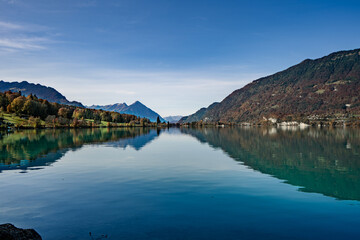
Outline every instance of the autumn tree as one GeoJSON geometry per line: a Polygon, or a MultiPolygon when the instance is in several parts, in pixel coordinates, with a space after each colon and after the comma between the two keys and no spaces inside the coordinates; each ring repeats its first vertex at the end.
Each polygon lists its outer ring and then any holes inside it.
{"type": "Polygon", "coordinates": [[[112,122],[119,123],[123,122],[123,119],[121,114],[116,112],[111,112],[111,114],[112,122]]]}
{"type": "Polygon", "coordinates": [[[41,127],[41,122],[40,118],[36,117],[36,118],[31,116],[28,121],[29,125],[34,126],[32,127],[37,128],[41,127]]]}
{"type": "Polygon", "coordinates": [[[15,112],[16,114],[20,114],[22,111],[25,101],[25,97],[21,96],[20,96],[16,98],[11,102],[10,106],[10,110],[11,112],[15,112]]]}
{"type": "Polygon", "coordinates": [[[61,107],[58,111],[58,115],[59,117],[68,118],[69,112],[67,108],[63,107],[61,107]]]}
{"type": "Polygon", "coordinates": [[[55,115],[49,115],[45,118],[45,122],[47,126],[55,127],[56,117],[55,115]]]}

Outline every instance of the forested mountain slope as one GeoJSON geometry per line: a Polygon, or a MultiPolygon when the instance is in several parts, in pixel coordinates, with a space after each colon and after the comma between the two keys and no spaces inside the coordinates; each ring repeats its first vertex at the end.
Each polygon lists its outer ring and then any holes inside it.
{"type": "Polygon", "coordinates": [[[316,118],[341,116],[342,118],[351,117],[357,117],[360,113],[360,49],[336,52],[322,58],[314,60],[308,59],[283,71],[277,73],[254,81],[242,88],[235,91],[228,96],[221,102],[210,109],[205,109],[200,120],[208,122],[233,122],[233,123],[261,121],[265,119],[274,118],[278,120],[300,120],[316,118]]]}

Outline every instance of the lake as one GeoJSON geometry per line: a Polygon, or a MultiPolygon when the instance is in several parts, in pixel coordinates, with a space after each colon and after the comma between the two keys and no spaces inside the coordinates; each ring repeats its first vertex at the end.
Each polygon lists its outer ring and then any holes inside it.
{"type": "Polygon", "coordinates": [[[360,131],[356,129],[329,129],[223,128],[172,128],[168,129],[124,128],[125,129],[27,130],[8,134],[2,133],[0,139],[0,223],[11,223],[20,228],[33,228],[45,239],[243,239],[360,239],[360,131]]]}

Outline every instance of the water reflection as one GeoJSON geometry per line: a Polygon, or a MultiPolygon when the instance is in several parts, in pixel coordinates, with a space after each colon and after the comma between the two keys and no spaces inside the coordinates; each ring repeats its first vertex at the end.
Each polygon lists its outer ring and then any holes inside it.
{"type": "Polygon", "coordinates": [[[205,128],[199,129],[183,128],[182,132],[190,135],[196,138],[201,142],[206,143],[215,148],[220,148],[236,161],[240,161],[247,166],[262,173],[271,175],[293,185],[301,186],[300,190],[306,192],[314,192],[319,193],[339,199],[356,200],[360,200],[360,133],[359,129],[317,129],[311,128],[303,130],[297,129],[286,129],[236,128],[205,128]]]}
{"type": "Polygon", "coordinates": [[[0,140],[0,171],[14,169],[35,170],[42,166],[47,166],[61,158],[67,151],[80,148],[86,144],[106,144],[107,146],[125,148],[129,146],[133,147],[135,150],[139,150],[157,137],[159,133],[156,129],[144,128],[121,128],[117,129],[73,129],[51,130],[36,130],[20,131],[9,134],[2,133],[0,140]]]}
{"type": "MultiPolygon", "coordinates": [[[[262,173],[271,175],[288,183],[300,187],[299,191],[319,193],[339,199],[354,200],[360,200],[360,129],[318,129],[310,128],[306,129],[246,128],[181,128],[181,133],[193,136],[201,142],[222,150],[235,160],[249,167],[262,173]]],[[[160,133],[158,129],[140,128],[124,128],[120,129],[100,129],[21,131],[10,134],[3,134],[0,139],[0,171],[13,169],[30,170],[40,169],[60,159],[67,151],[78,149],[87,144],[100,144],[111,147],[124,148],[130,146],[136,150],[139,150],[158,137],[160,133]]]]}

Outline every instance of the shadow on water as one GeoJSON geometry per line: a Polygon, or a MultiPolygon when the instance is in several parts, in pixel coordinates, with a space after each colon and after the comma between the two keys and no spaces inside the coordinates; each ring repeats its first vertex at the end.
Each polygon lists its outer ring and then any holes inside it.
{"type": "Polygon", "coordinates": [[[360,129],[315,129],[311,128],[303,130],[293,130],[250,128],[205,128],[199,129],[183,128],[181,131],[194,137],[203,143],[207,143],[214,148],[220,148],[235,160],[240,162],[249,167],[262,173],[271,175],[286,182],[291,185],[300,186],[300,191],[317,193],[343,200],[360,200],[360,129]]]}
{"type": "Polygon", "coordinates": [[[107,146],[122,148],[129,146],[133,147],[135,150],[139,150],[147,144],[159,136],[160,132],[155,129],[147,128],[130,128],[108,129],[68,129],[30,130],[20,131],[8,134],[6,133],[1,134],[0,141],[0,172],[3,170],[20,169],[24,170],[36,170],[49,165],[61,158],[67,151],[78,149],[87,144],[103,144],[107,146]]]}

